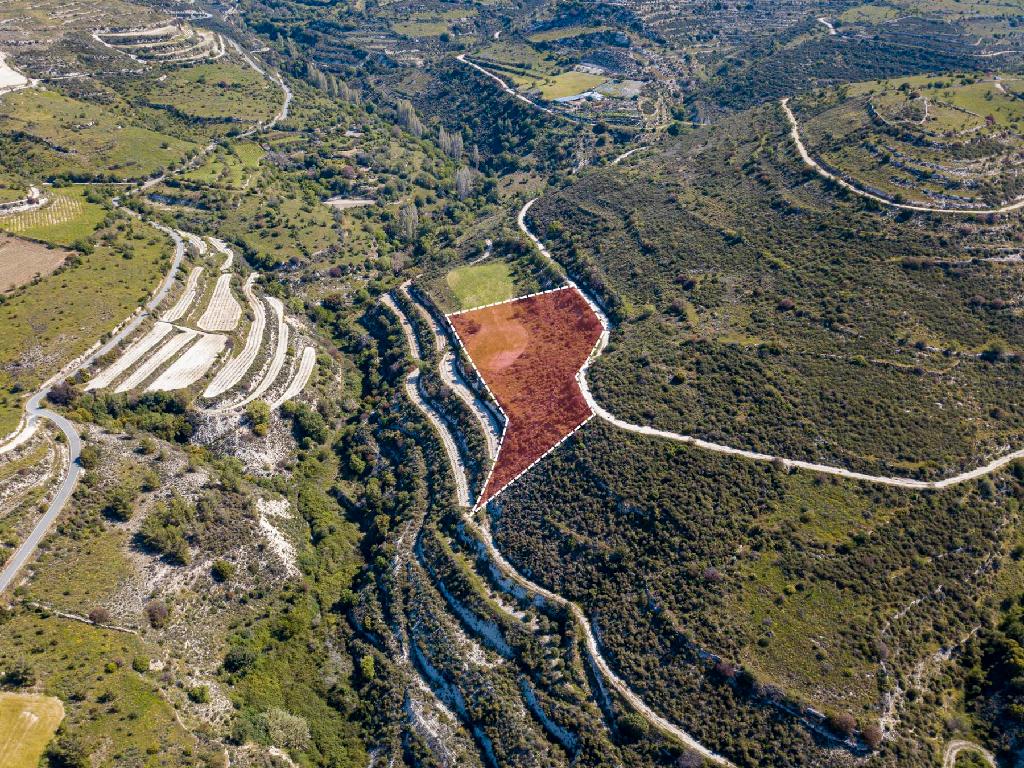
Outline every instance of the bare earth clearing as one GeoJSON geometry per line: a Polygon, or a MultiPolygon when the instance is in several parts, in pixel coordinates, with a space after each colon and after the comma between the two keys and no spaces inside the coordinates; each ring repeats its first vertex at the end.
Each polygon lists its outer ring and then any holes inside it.
{"type": "Polygon", "coordinates": [[[358,207],[374,205],[377,201],[370,199],[348,199],[339,197],[335,197],[324,201],[325,204],[338,210],[344,210],[358,207]]]}
{"type": "Polygon", "coordinates": [[[49,248],[39,243],[5,235],[0,235],[0,292],[5,292],[30,282],[37,276],[44,276],[50,274],[60,266],[70,254],[63,249],[49,248]]]}

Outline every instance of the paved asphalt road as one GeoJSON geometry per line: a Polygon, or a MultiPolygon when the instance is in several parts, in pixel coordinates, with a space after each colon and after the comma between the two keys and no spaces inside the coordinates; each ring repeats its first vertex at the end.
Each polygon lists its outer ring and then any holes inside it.
{"type": "MultiPolygon", "coordinates": [[[[64,433],[69,449],[69,462],[67,475],[45,513],[0,572],[0,595],[12,585],[21,569],[29,560],[72,494],[83,469],[79,462],[81,451],[81,438],[74,425],[64,417],[46,408],[42,404],[51,387],[58,382],[51,381],[29,399],[26,404],[29,427],[41,418],[51,421],[64,433]]],[[[114,336],[87,357],[72,373],[86,366],[115,347],[136,330],[146,317],[150,315],[170,291],[184,255],[184,241],[177,233],[161,225],[151,224],[170,236],[175,244],[175,253],[171,268],[160,287],[141,312],[134,317],[114,336]]]]}

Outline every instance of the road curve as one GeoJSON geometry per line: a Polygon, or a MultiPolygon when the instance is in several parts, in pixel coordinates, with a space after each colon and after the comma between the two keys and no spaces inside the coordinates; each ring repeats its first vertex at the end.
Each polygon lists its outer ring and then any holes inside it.
{"type": "Polygon", "coordinates": [[[551,116],[560,118],[572,123],[579,123],[584,121],[576,117],[544,106],[528,98],[509,85],[505,80],[467,58],[465,54],[459,54],[455,59],[473,68],[497,83],[502,91],[533,108],[551,116]]]}
{"type": "Polygon", "coordinates": [[[45,383],[26,403],[25,429],[35,430],[40,419],[49,420],[57,426],[65,436],[69,450],[69,462],[67,475],[46,511],[0,572],[0,594],[4,593],[12,584],[20,571],[29,560],[73,493],[83,469],[79,462],[81,451],[81,438],[73,423],[61,415],[42,406],[43,401],[53,386],[74,374],[114,348],[136,330],[146,317],[150,316],[171,289],[185,253],[184,240],[174,231],[156,222],[147,222],[172,238],[176,247],[171,268],[158,288],[142,310],[134,315],[106,342],[97,346],[71,367],[45,383]]]}
{"type": "MultiPolygon", "coordinates": [[[[72,422],[40,405],[53,386],[66,379],[115,347],[136,330],[164,299],[171,289],[185,253],[185,244],[177,232],[159,223],[143,219],[137,212],[121,207],[126,213],[140,219],[169,236],[176,245],[171,267],[163,281],[145,305],[123,324],[106,343],[98,344],[83,357],[46,382],[25,404],[26,414],[15,433],[4,440],[2,445],[4,450],[9,450],[34,433],[40,419],[46,419],[56,424],[66,436],[70,450],[68,474],[44,515],[0,571],[0,594],[4,593],[11,585],[22,567],[27,563],[74,490],[82,470],[80,463],[81,438],[72,422]]],[[[288,116],[293,93],[280,75],[274,71],[269,76],[282,89],[283,99],[278,112],[265,124],[259,123],[235,138],[243,138],[271,128],[288,116]]],[[[177,170],[161,174],[138,185],[134,191],[145,191],[174,173],[190,167],[218,145],[212,141],[197,156],[177,170]]],[[[267,74],[247,56],[242,54],[247,63],[262,74],[267,74]]]]}
{"type": "Polygon", "coordinates": [[[961,740],[953,740],[948,743],[943,754],[943,768],[955,768],[956,760],[957,756],[962,752],[971,751],[978,753],[987,764],[993,768],[997,768],[995,757],[991,752],[972,742],[961,740]]]}
{"type": "MultiPolygon", "coordinates": [[[[1024,458],[1024,448],[1012,451],[972,470],[939,480],[929,481],[902,477],[873,475],[830,465],[772,455],[715,443],[691,436],[628,422],[617,417],[602,407],[593,397],[586,378],[587,369],[606,347],[611,326],[609,320],[600,307],[584,290],[580,290],[600,319],[605,329],[590,358],[577,375],[577,381],[588,404],[595,415],[615,426],[626,431],[688,444],[701,449],[752,460],[781,463],[786,469],[800,469],[883,485],[922,490],[938,490],[979,478],[996,471],[1019,459],[1024,458]]],[[[534,198],[524,205],[517,218],[518,226],[545,257],[564,272],[564,268],[529,228],[526,219],[528,211],[538,198],[534,198]]],[[[569,284],[579,288],[570,279],[569,284]]]]}
{"type": "Polygon", "coordinates": [[[1024,197],[997,209],[972,209],[931,207],[899,203],[890,200],[862,189],[825,169],[808,153],[800,135],[798,122],[789,106],[789,96],[780,100],[780,105],[790,125],[790,136],[804,164],[815,171],[818,175],[835,183],[847,190],[863,198],[872,200],[880,204],[899,209],[919,212],[958,215],[979,215],[1004,214],[1024,208],[1024,197]]]}
{"type": "MultiPolygon", "coordinates": [[[[471,512],[466,475],[453,438],[447,427],[423,398],[417,387],[419,372],[418,367],[406,378],[406,389],[412,402],[431,420],[439,432],[459,487],[458,502],[466,530],[475,537],[501,573],[524,590],[569,610],[584,633],[587,651],[603,677],[653,728],[682,744],[708,761],[726,768],[737,768],[728,759],[708,749],[687,732],[656,713],[615,673],[602,655],[595,636],[583,611],[577,604],[532,582],[516,570],[504,557],[495,545],[488,526],[478,524],[471,512]]],[[[419,346],[411,325],[390,296],[386,294],[381,301],[399,317],[412,354],[419,363],[419,346]]]]}

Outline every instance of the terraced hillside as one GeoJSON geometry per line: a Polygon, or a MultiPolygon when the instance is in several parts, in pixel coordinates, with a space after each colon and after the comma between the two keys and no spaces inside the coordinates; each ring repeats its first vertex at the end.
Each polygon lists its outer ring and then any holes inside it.
{"type": "Polygon", "coordinates": [[[949,74],[852,85],[818,98],[811,97],[794,104],[809,153],[827,167],[856,184],[896,202],[948,209],[997,209],[1015,202],[1021,195],[1018,179],[1021,158],[1020,131],[1022,112],[1018,95],[1021,82],[1011,75],[949,74]]]}

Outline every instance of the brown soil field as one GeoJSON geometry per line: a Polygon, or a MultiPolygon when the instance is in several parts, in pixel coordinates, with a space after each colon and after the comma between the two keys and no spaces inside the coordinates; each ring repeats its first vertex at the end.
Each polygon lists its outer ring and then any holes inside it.
{"type": "Polygon", "coordinates": [[[8,291],[32,281],[36,275],[48,275],[59,267],[70,254],[63,249],[51,248],[41,244],[15,237],[0,235],[0,293],[8,291]]]}
{"type": "Polygon", "coordinates": [[[575,378],[600,336],[602,329],[600,321],[577,289],[569,287],[479,309],[453,314],[449,319],[471,359],[508,418],[495,466],[478,503],[484,505],[592,415],[575,378]]]}

